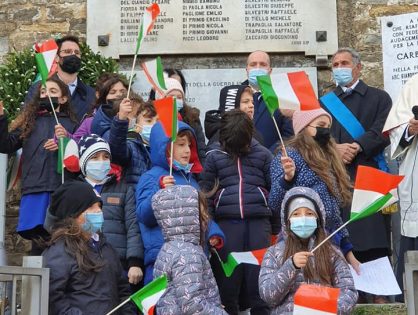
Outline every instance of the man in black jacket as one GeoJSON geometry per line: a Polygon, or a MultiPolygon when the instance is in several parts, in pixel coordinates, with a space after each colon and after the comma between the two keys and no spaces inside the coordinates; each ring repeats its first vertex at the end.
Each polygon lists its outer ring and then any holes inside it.
{"type": "MultiPolygon", "coordinates": [[[[56,76],[68,86],[71,96],[72,109],[78,120],[81,121],[83,117],[89,110],[95,99],[95,92],[93,88],[83,83],[78,77],[78,73],[81,67],[81,52],[78,38],[76,36],[68,35],[56,40],[58,47],[56,58],[57,64],[58,64],[56,76]]],[[[25,104],[28,103],[39,88],[40,82],[37,82],[31,86],[25,98],[25,104]]]]}

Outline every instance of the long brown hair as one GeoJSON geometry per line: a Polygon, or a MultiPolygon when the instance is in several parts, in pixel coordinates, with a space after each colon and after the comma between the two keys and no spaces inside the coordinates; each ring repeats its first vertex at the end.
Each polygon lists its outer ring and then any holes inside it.
{"type": "MultiPolygon", "coordinates": [[[[22,131],[20,136],[23,140],[29,137],[35,125],[36,118],[38,117],[40,95],[40,91],[42,87],[40,83],[38,91],[24,109],[16,118],[10,125],[10,130],[15,130],[20,128],[22,131]]],[[[67,85],[59,79],[55,77],[50,77],[47,81],[55,82],[58,86],[61,91],[61,95],[67,97],[67,101],[60,105],[60,112],[68,115],[72,121],[76,123],[77,121],[75,116],[71,109],[70,102],[71,97],[67,85]]]]}
{"type": "Polygon", "coordinates": [[[209,222],[210,218],[210,216],[208,212],[207,200],[207,196],[203,193],[202,192],[198,192],[199,208],[199,212],[200,232],[200,244],[203,248],[206,242],[206,232],[208,229],[209,222]]]}
{"type": "Polygon", "coordinates": [[[75,258],[78,266],[81,273],[86,274],[90,272],[99,272],[104,265],[104,263],[95,261],[89,253],[89,245],[90,235],[81,228],[74,218],[69,217],[57,223],[54,227],[51,238],[48,244],[49,246],[57,242],[62,239],[65,245],[65,251],[71,256],[75,258]]]}
{"type": "Polygon", "coordinates": [[[308,165],[325,183],[330,193],[341,201],[342,205],[346,205],[350,203],[352,195],[351,188],[352,188],[347,171],[336,149],[336,143],[333,138],[324,146],[319,145],[312,136],[306,134],[305,129],[288,142],[288,146],[295,148],[302,156],[308,165]],[[331,171],[332,176],[329,175],[331,171]]]}

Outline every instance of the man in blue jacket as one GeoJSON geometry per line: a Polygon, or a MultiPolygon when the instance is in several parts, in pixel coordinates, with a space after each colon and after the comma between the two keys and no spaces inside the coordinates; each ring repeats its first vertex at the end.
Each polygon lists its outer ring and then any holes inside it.
{"type": "MultiPolygon", "coordinates": [[[[72,111],[80,122],[84,115],[89,111],[90,107],[95,101],[95,92],[93,88],[82,82],[78,76],[81,66],[81,51],[78,37],[72,35],[68,35],[56,40],[58,47],[56,58],[55,56],[58,66],[56,76],[67,85],[71,95],[71,99],[72,111]]],[[[31,86],[25,98],[25,105],[29,102],[39,88],[40,80],[31,86]]]]}
{"type": "MultiPolygon", "coordinates": [[[[253,52],[248,56],[246,69],[247,73],[247,80],[242,83],[244,85],[250,85],[254,92],[253,96],[254,98],[254,106],[255,110],[253,119],[256,130],[262,135],[262,144],[271,151],[274,152],[278,145],[279,137],[269,112],[261,95],[256,78],[261,75],[270,75],[272,70],[270,63],[270,57],[266,52],[257,50],[253,52]]],[[[293,135],[293,130],[291,120],[283,115],[279,109],[273,114],[283,138],[287,138],[293,135]]]]}

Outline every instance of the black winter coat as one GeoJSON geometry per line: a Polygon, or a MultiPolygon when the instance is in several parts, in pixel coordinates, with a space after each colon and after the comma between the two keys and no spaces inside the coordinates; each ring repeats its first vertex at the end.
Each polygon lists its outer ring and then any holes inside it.
{"type": "MultiPolygon", "coordinates": [[[[271,186],[270,171],[270,165],[273,155],[253,138],[251,145],[251,150],[249,154],[234,161],[228,154],[220,149],[215,149],[208,152],[203,173],[201,173],[201,178],[200,185],[204,191],[209,191],[213,189],[216,179],[219,179],[219,186],[216,195],[209,200],[209,208],[215,220],[224,219],[241,219],[255,217],[271,217],[272,213],[267,204],[268,194],[271,186]]],[[[274,216],[279,218],[278,214],[274,216]]]]}
{"type": "MultiPolygon", "coordinates": [[[[8,154],[13,153],[22,147],[22,194],[45,192],[53,192],[61,183],[61,175],[57,173],[57,169],[58,151],[52,152],[42,148],[47,140],[54,138],[54,129],[56,122],[52,113],[47,112],[41,114],[36,118],[34,127],[30,135],[24,141],[20,137],[22,131],[18,129],[8,133],[7,115],[0,116],[0,153],[8,154]]],[[[71,120],[65,113],[57,113],[59,121],[67,131],[73,133],[76,128],[76,123],[71,120]]]]}
{"type": "MultiPolygon", "coordinates": [[[[130,288],[115,250],[107,243],[103,239],[94,245],[91,239],[89,255],[94,259],[105,264],[99,272],[91,272],[85,275],[80,272],[76,259],[66,251],[64,240],[60,239],[55,243],[47,248],[43,253],[47,268],[50,268],[49,309],[49,315],[90,315],[105,314],[129,297],[130,293],[130,288]]],[[[129,303],[114,314],[125,314],[123,315],[137,314],[136,309],[132,304],[129,303]]]]}

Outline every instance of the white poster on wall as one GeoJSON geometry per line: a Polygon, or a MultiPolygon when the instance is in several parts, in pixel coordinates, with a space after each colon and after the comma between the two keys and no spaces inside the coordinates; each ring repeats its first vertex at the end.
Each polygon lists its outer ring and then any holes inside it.
{"type": "MultiPolygon", "coordinates": [[[[201,113],[200,116],[202,124],[203,124],[206,111],[219,108],[219,95],[222,88],[229,85],[241,84],[246,78],[246,70],[241,68],[239,69],[186,69],[182,70],[187,83],[186,94],[186,103],[199,109],[201,113]]],[[[273,68],[273,73],[279,73],[301,71],[305,71],[309,78],[315,92],[318,96],[317,87],[317,71],[316,67],[305,67],[301,68],[273,68]]],[[[136,71],[136,79],[133,85],[133,91],[137,92],[146,100],[148,99],[151,86],[146,79],[142,71],[136,71]]],[[[130,72],[123,72],[129,77],[130,72]]]]}
{"type": "Polygon", "coordinates": [[[404,83],[411,77],[418,72],[418,13],[413,13],[394,16],[381,17],[382,43],[383,61],[384,87],[391,97],[394,102],[395,102],[399,94],[404,83]]]}

